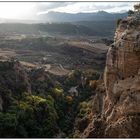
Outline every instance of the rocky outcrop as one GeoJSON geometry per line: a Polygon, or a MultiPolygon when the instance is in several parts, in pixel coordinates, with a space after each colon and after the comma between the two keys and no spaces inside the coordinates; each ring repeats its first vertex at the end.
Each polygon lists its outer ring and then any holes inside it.
{"type": "Polygon", "coordinates": [[[31,92],[31,87],[29,81],[29,79],[27,73],[24,68],[18,61],[12,60],[3,60],[5,61],[0,61],[0,112],[3,111],[7,110],[8,107],[10,103],[11,99],[11,94],[13,94],[13,96],[17,96],[19,97],[25,92],[30,94],[31,92]]]}
{"type": "Polygon", "coordinates": [[[82,137],[88,137],[90,133],[85,133],[90,131],[93,135],[89,137],[120,137],[120,138],[127,137],[127,138],[132,137],[140,137],[140,101],[140,19],[132,18],[128,18],[128,19],[120,21],[115,34],[114,42],[109,49],[107,55],[106,66],[104,74],[104,81],[106,92],[106,96],[104,102],[102,114],[98,120],[97,116],[95,121],[95,117],[93,120],[96,122],[97,120],[101,122],[99,127],[104,129],[99,131],[103,131],[102,135],[98,135],[94,135],[97,128],[94,122],[92,125],[92,129],[88,131],[88,127],[85,131],[82,137]]]}
{"type": "Polygon", "coordinates": [[[140,135],[140,125],[139,127],[138,124],[140,124],[139,114],[140,112],[140,73],[139,74],[140,66],[140,20],[135,18],[129,18],[129,19],[121,21],[116,31],[114,43],[109,50],[107,56],[106,66],[104,78],[105,85],[107,96],[105,101],[104,110],[104,114],[106,119],[107,127],[105,131],[105,136],[108,137],[139,137],[140,135]],[[133,129],[137,126],[139,129],[133,129]],[[133,127],[132,126],[135,124],[135,126],[133,127]]]}
{"type": "Polygon", "coordinates": [[[23,66],[17,61],[12,60],[10,61],[0,61],[0,87],[4,87],[2,88],[8,89],[12,91],[14,93],[18,92],[20,95],[22,92],[26,92],[30,93],[31,92],[31,88],[29,83],[29,79],[27,74],[23,66]]]}

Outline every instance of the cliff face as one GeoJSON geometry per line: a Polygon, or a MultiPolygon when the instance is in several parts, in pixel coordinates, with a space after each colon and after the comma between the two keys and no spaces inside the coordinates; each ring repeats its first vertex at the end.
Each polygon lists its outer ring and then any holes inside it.
{"type": "Polygon", "coordinates": [[[106,119],[107,127],[105,131],[105,135],[108,137],[140,137],[140,126],[137,124],[140,124],[140,115],[139,117],[140,109],[140,55],[140,20],[133,18],[125,20],[124,20],[120,22],[116,31],[114,42],[114,43],[109,50],[107,56],[106,66],[105,70],[104,79],[107,96],[105,100],[104,109],[104,114],[106,119]]]}
{"type": "Polygon", "coordinates": [[[129,19],[120,21],[115,34],[114,42],[109,49],[107,55],[106,66],[104,74],[104,81],[106,92],[106,96],[102,99],[104,103],[102,111],[101,117],[94,116],[93,122],[89,126],[85,131],[81,137],[140,137],[140,100],[140,19],[132,18],[127,18],[129,19]],[[98,122],[99,126],[97,127],[95,122],[98,122]],[[98,134],[94,131],[98,130],[98,134]],[[100,127],[100,129],[96,128],[100,127]]]}

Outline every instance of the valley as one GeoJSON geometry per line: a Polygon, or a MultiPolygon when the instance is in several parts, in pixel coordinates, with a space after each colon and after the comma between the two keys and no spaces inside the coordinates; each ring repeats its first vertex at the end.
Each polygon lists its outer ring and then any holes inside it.
{"type": "MultiPolygon", "coordinates": [[[[108,47],[101,39],[89,38],[84,39],[80,38],[63,38],[62,36],[58,37],[52,36],[54,37],[48,37],[32,35],[27,35],[24,34],[20,35],[15,35],[10,36],[6,35],[5,38],[1,38],[0,41],[0,56],[1,60],[8,59],[12,58],[21,61],[27,62],[27,68],[29,64],[29,63],[35,67],[46,67],[44,66],[49,65],[51,66],[50,70],[54,71],[53,72],[58,70],[61,74],[61,71],[65,73],[68,73],[65,71],[70,71],[74,69],[91,69],[93,68],[97,70],[101,71],[105,64],[105,60],[106,54],[108,47]]],[[[26,64],[25,62],[24,65],[26,64]]]]}
{"type": "MultiPolygon", "coordinates": [[[[133,3],[124,4],[104,2],[109,5],[104,5],[100,2],[87,3],[77,2],[46,2],[34,2],[34,4],[24,3],[30,10],[26,12],[19,4],[17,9],[21,8],[24,11],[20,13],[21,18],[16,18],[8,19],[5,15],[11,17],[10,13],[4,13],[4,18],[0,18],[0,138],[127,138],[140,137],[140,113],[139,97],[140,89],[140,12],[140,4],[134,5],[134,11],[130,10],[128,12],[124,11],[123,7],[127,6],[131,7],[133,3]],[[74,11],[78,5],[80,12],[76,13],[69,11],[69,6],[75,6],[74,11]],[[117,9],[123,9],[116,12],[114,11],[117,5],[117,9]],[[106,12],[109,8],[112,12],[106,12]],[[32,8],[33,13],[30,12],[32,8]],[[25,18],[22,17],[24,14],[25,18]]],[[[14,4],[14,8],[18,5],[14,4]]]]}
{"type": "MultiPolygon", "coordinates": [[[[1,100],[0,107],[1,112],[7,112],[0,114],[0,118],[4,116],[10,120],[13,118],[19,123],[15,124],[12,122],[9,134],[5,134],[5,130],[1,128],[0,136],[5,137],[33,137],[31,138],[38,137],[58,138],[65,137],[76,137],[75,126],[75,121],[82,119],[87,113],[91,112],[91,107],[88,111],[80,112],[80,104],[84,104],[93,98],[96,88],[96,84],[103,81],[98,79],[101,79],[105,65],[107,51],[111,42],[110,40],[97,36],[89,36],[54,33],[45,32],[38,34],[31,30],[27,33],[21,29],[20,32],[13,32],[5,30],[0,36],[0,89],[1,92],[0,97],[1,100]],[[35,118],[39,115],[39,119],[35,118]],[[82,116],[79,119],[78,115],[82,116]]],[[[2,119],[3,123],[0,121],[0,125],[5,125],[6,130],[9,128],[9,124],[5,124],[6,119],[2,119]]]]}

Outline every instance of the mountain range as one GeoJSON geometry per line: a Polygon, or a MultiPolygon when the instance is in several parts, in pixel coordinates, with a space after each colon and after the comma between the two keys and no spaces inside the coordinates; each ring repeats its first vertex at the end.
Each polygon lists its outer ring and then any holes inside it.
{"type": "Polygon", "coordinates": [[[113,38],[114,33],[116,28],[117,23],[116,25],[118,19],[123,19],[127,17],[127,12],[121,13],[110,13],[103,11],[98,11],[100,12],[88,13],[78,13],[74,14],[70,13],[50,12],[46,13],[47,14],[38,15],[38,17],[34,20],[28,20],[8,19],[4,19],[0,18],[0,23],[4,23],[2,24],[0,24],[0,31],[3,32],[15,32],[19,33],[19,31],[23,33],[27,33],[29,32],[33,33],[43,31],[43,32],[56,33],[71,35],[80,35],[97,36],[108,37],[106,36],[113,38]],[[4,24],[7,23],[9,24],[4,24]],[[25,24],[20,24],[23,23],[25,24]]]}
{"type": "Polygon", "coordinates": [[[88,21],[102,21],[106,20],[109,21],[116,20],[120,18],[126,18],[127,16],[127,12],[121,13],[109,13],[104,11],[100,11],[91,13],[71,13],[55,12],[51,11],[45,14],[38,15],[34,20],[32,19],[26,19],[28,20],[24,19],[25,20],[21,19],[12,19],[4,18],[0,18],[0,23],[38,23],[55,22],[71,22],[88,21]]]}
{"type": "Polygon", "coordinates": [[[40,20],[48,22],[70,22],[85,21],[99,21],[106,20],[110,21],[113,20],[117,20],[119,18],[123,18],[127,17],[127,12],[121,13],[110,13],[103,11],[97,11],[99,12],[89,13],[75,13],[77,14],[69,13],[53,12],[49,12],[46,14],[39,15],[38,18],[40,20]]]}

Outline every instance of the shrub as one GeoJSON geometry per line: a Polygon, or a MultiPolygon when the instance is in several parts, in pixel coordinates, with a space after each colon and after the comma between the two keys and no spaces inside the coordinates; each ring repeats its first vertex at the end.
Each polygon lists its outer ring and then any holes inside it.
{"type": "Polygon", "coordinates": [[[53,92],[57,97],[64,96],[64,90],[63,89],[59,87],[60,88],[55,88],[54,87],[53,92]]]}
{"type": "Polygon", "coordinates": [[[0,113],[0,137],[14,137],[16,133],[16,129],[17,123],[16,115],[15,114],[5,113],[0,113]]]}
{"type": "Polygon", "coordinates": [[[128,12],[128,16],[130,16],[134,15],[134,11],[130,10],[128,12]]]}
{"type": "Polygon", "coordinates": [[[70,96],[66,96],[66,98],[65,98],[68,104],[71,104],[73,100],[74,99],[70,96]]]}
{"type": "Polygon", "coordinates": [[[52,97],[50,95],[45,99],[39,96],[31,95],[29,95],[25,97],[24,98],[20,103],[18,107],[15,111],[16,115],[17,113],[18,127],[17,134],[21,136],[19,137],[54,137],[54,136],[58,130],[57,123],[58,116],[56,110],[55,111],[54,101],[52,97]],[[19,132],[23,130],[23,133],[19,132]]]}
{"type": "Polygon", "coordinates": [[[80,131],[79,130],[75,130],[73,137],[74,138],[80,138],[80,131]]]}
{"type": "Polygon", "coordinates": [[[123,19],[118,19],[117,22],[117,27],[118,27],[120,23],[122,20],[123,19]]]}

